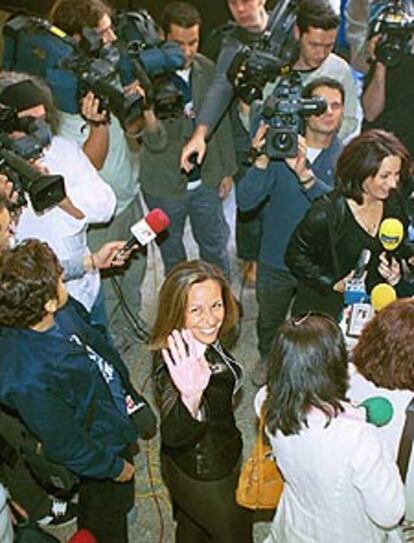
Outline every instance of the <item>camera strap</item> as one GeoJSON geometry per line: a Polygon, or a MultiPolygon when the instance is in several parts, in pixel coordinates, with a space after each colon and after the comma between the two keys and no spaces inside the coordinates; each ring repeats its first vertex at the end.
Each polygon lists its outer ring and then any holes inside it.
{"type": "Polygon", "coordinates": [[[408,467],[412,451],[412,447],[414,438],[414,399],[412,399],[406,410],[406,417],[404,426],[400,442],[397,462],[401,477],[404,482],[406,481],[408,467]]]}

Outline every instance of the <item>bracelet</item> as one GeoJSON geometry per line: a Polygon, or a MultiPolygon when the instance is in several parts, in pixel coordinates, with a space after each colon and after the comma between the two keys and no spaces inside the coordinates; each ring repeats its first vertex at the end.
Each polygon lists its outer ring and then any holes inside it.
{"type": "Polygon", "coordinates": [[[300,179],[302,178],[298,177],[298,181],[300,185],[306,185],[308,184],[315,179],[315,177],[313,173],[311,173],[304,179],[300,179]]]}

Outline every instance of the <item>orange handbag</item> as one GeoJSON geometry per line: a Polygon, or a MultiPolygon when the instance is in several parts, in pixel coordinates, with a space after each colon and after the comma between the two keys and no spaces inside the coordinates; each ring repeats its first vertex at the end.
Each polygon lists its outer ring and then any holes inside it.
{"type": "Polygon", "coordinates": [[[241,468],[238,484],[236,491],[236,501],[239,505],[249,509],[276,509],[283,489],[283,479],[275,460],[271,454],[272,450],[270,446],[264,443],[264,419],[262,414],[259,420],[259,428],[255,444],[251,453],[241,468]]]}

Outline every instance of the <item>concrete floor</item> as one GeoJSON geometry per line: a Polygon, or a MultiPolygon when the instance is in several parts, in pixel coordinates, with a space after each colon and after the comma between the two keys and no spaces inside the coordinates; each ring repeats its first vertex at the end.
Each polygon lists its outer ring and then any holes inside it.
{"type": "MultiPolygon", "coordinates": [[[[172,519],[169,499],[167,491],[161,480],[159,469],[159,436],[148,442],[141,442],[142,451],[136,458],[136,494],[137,514],[130,524],[130,543],[174,543],[174,523],[172,519]]],[[[244,314],[241,324],[241,336],[233,353],[245,368],[244,390],[236,412],[237,420],[244,437],[245,453],[249,452],[253,443],[255,431],[255,418],[253,410],[253,398],[256,390],[249,378],[251,370],[258,356],[256,346],[255,323],[257,312],[254,289],[245,289],[241,292],[239,265],[235,258],[234,233],[232,230],[229,246],[233,271],[233,288],[236,295],[242,302],[244,314]]],[[[133,380],[138,389],[142,390],[147,398],[152,402],[151,367],[151,359],[145,344],[137,341],[131,328],[126,324],[117,330],[116,342],[130,369],[133,380]]],[[[154,244],[148,252],[148,268],[143,288],[144,307],[141,315],[150,325],[154,319],[157,303],[157,294],[163,279],[163,270],[158,250],[154,244]]],[[[262,542],[268,531],[268,523],[263,520],[266,516],[257,519],[255,526],[255,542],[262,542]]],[[[197,249],[188,228],[185,236],[190,258],[197,258],[197,249]]],[[[65,529],[54,529],[52,533],[59,538],[61,542],[66,542],[75,529],[69,527],[65,529]]],[[[226,214],[230,224],[234,224],[234,194],[226,204],[226,214]]]]}

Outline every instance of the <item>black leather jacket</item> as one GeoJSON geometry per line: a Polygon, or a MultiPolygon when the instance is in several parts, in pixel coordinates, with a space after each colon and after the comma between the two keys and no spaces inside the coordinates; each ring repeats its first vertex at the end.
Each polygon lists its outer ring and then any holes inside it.
{"type": "Polygon", "coordinates": [[[211,481],[221,479],[230,473],[239,461],[242,451],[241,435],[236,425],[233,412],[233,397],[241,385],[242,367],[218,344],[207,348],[206,357],[212,370],[210,381],[203,395],[200,408],[201,420],[193,418],[181,400],[179,393],[170,378],[169,373],[160,353],[156,353],[154,359],[154,380],[158,397],[161,417],[161,453],[168,456],[180,469],[190,477],[199,480],[211,481]]]}
{"type": "MultiPolygon", "coordinates": [[[[299,279],[320,292],[331,292],[334,284],[352,270],[341,264],[341,251],[345,227],[346,200],[344,196],[335,191],[323,196],[313,204],[295,230],[290,239],[285,255],[285,262],[295,276],[299,279]]],[[[394,217],[400,220],[403,224],[405,233],[407,231],[408,221],[407,211],[403,196],[393,192],[384,203],[384,209],[383,218],[394,217]]],[[[399,249],[399,256],[407,256],[412,251],[404,242],[399,249]]],[[[378,254],[370,258],[372,263],[382,249],[378,242],[378,254]]],[[[355,248],[358,255],[364,247],[355,248]]]]}

